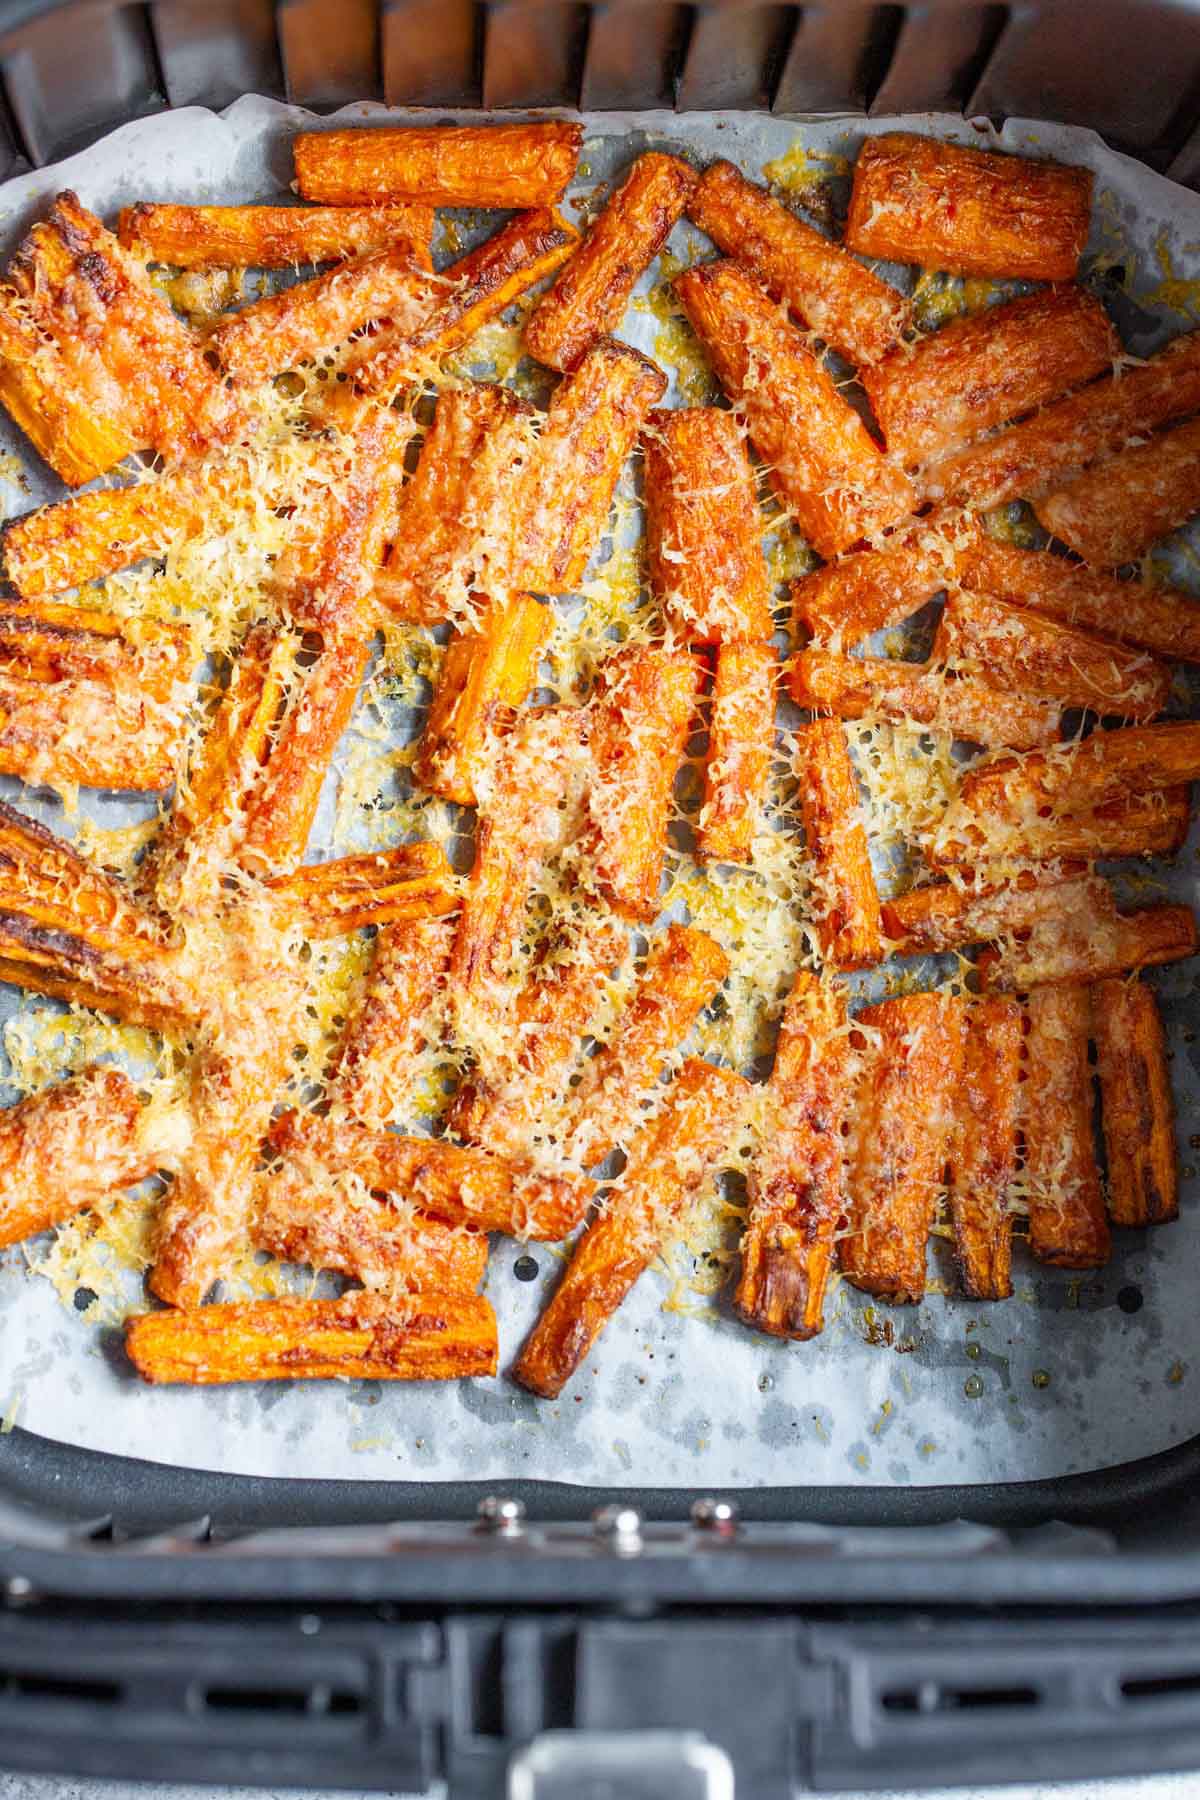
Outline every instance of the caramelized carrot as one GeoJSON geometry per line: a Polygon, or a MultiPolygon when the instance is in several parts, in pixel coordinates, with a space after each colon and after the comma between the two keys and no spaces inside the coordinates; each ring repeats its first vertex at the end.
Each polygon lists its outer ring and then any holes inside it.
{"type": "Polygon", "coordinates": [[[457,910],[459,900],[452,884],[452,873],[442,848],[430,841],[398,845],[387,851],[304,865],[285,876],[269,878],[264,886],[287,900],[307,938],[320,939],[403,921],[415,921],[457,910]]]}
{"type": "Polygon", "coordinates": [[[705,788],[697,835],[697,854],[711,861],[749,862],[763,802],[775,740],[776,654],[770,643],[724,643],[718,647],[712,688],[708,753],[705,765],[705,788]]]}
{"type": "Polygon", "coordinates": [[[409,1092],[415,1076],[417,1055],[434,1029],[434,1006],[443,995],[454,927],[446,918],[407,919],[384,928],[377,936],[372,964],[339,1042],[325,1090],[332,1107],[344,1107],[356,1120],[381,1131],[395,1118],[409,1092]]]}
{"type": "Polygon", "coordinates": [[[1058,1267],[1083,1270],[1107,1263],[1111,1248],[1099,1173],[1093,1149],[1091,1076],[1088,1064],[1090,1009],[1087,988],[1064,985],[1038,988],[1027,997],[1026,1077],[1021,1087],[1030,1247],[1036,1258],[1058,1267]]]}
{"type": "Polygon", "coordinates": [[[400,1290],[441,1294],[472,1294],[477,1290],[487,1264],[488,1240],[484,1234],[450,1225],[406,1206],[383,1201],[366,1192],[347,1192],[344,1184],[332,1181],[314,1184],[287,1168],[264,1177],[262,1195],[252,1228],[254,1245],[279,1259],[344,1274],[395,1293],[400,1290]]]}
{"type": "Polygon", "coordinates": [[[953,1138],[950,1213],[963,1292],[973,1299],[998,1300],[1011,1295],[1012,1214],[1009,1200],[1017,1169],[1018,1090],[1023,1042],[1023,1013],[1017,1001],[989,998],[974,1003],[967,1010],[962,1073],[953,1138]]]}
{"type": "Polygon", "coordinates": [[[1067,910],[1033,924],[1025,940],[981,953],[977,966],[981,985],[986,989],[1020,992],[1051,983],[1091,983],[1143,967],[1156,966],[1195,955],[1198,929],[1190,906],[1150,906],[1119,915],[1110,899],[1106,906],[1087,900],[1075,911],[1067,910]]]}
{"type": "Polygon", "coordinates": [[[882,955],[879,902],[863,822],[858,784],[840,722],[824,718],[801,727],[796,736],[796,756],[803,820],[813,888],[811,903],[823,955],[839,968],[872,966],[882,955]]]}
{"type": "Polygon", "coordinates": [[[1163,1024],[1154,992],[1138,979],[1110,979],[1097,984],[1091,992],[1092,1027],[1096,1042],[1107,1169],[1107,1201],[1109,1218],[1117,1226],[1144,1227],[1178,1217],[1178,1165],[1175,1142],[1175,1119],[1163,1024]]]}
{"type": "Polygon", "coordinates": [[[96,370],[88,370],[92,379],[81,386],[70,361],[47,330],[39,328],[15,290],[0,285],[0,402],[45,462],[68,486],[78,487],[113,467],[136,448],[137,433],[115,384],[96,379],[96,370]]]}
{"type": "Polygon", "coordinates": [[[791,584],[791,596],[795,615],[819,643],[832,649],[848,649],[872,634],[902,622],[918,611],[940,591],[955,584],[959,565],[959,541],[979,531],[972,521],[964,516],[952,519],[931,517],[917,526],[891,534],[881,546],[840,557],[791,584]]]}
{"type": "Polygon", "coordinates": [[[1170,667],[1140,649],[1126,647],[1005,602],[961,592],[950,597],[941,622],[941,641],[952,655],[956,666],[978,674],[991,684],[1023,696],[1135,720],[1149,720],[1164,709],[1171,688],[1170,667]]]}
{"type": "Polygon", "coordinates": [[[1060,736],[1060,707],[1053,703],[1012,694],[971,674],[953,680],[938,663],[920,664],[885,658],[848,657],[830,651],[809,649],[792,658],[783,668],[788,689],[795,703],[845,719],[876,715],[893,722],[917,724],[986,747],[1029,748],[1054,742],[1060,736]]]}
{"type": "Polygon", "coordinates": [[[356,128],[300,133],[293,143],[298,189],[305,199],[342,207],[404,202],[446,207],[511,208],[552,205],[560,198],[574,172],[583,138],[582,125],[556,120],[542,123],[356,128]]]}
{"type": "Polygon", "coordinates": [[[1187,838],[1190,821],[1190,788],[1180,785],[1112,801],[1092,811],[1071,812],[1047,809],[1044,815],[1033,806],[1020,818],[975,822],[961,805],[953,805],[939,828],[922,845],[927,859],[936,866],[973,865],[989,858],[1041,859],[1080,858],[1089,861],[1121,857],[1176,854],[1187,838]]]}
{"type": "Polygon", "coordinates": [[[510,603],[488,608],[478,630],[459,633],[447,648],[414,770],[419,780],[434,793],[463,805],[475,804],[478,770],[491,758],[493,739],[506,731],[516,711],[535,686],[539,662],[554,627],[553,610],[528,595],[517,595],[510,603]]]}
{"type": "Polygon", "coordinates": [[[1200,509],[1200,422],[1194,421],[1171,429],[1092,467],[1070,484],[1035,502],[1035,511],[1044,527],[1089,563],[1111,568],[1135,561],[1157,541],[1186,522],[1200,509]]]}
{"type": "Polygon", "coordinates": [[[144,260],[186,269],[229,268],[283,268],[327,262],[379,250],[400,250],[411,257],[420,268],[431,269],[432,205],[416,203],[392,206],[347,207],[246,205],[242,206],[191,206],[141,202],[120,211],[118,238],[125,248],[144,260]]]}
{"type": "MultiPolygon", "coordinates": [[[[1021,871],[1016,877],[997,881],[974,880],[969,887],[945,882],[919,887],[882,905],[882,926],[895,954],[906,955],[936,953],[998,939],[1026,930],[1062,909],[1079,887],[1084,865],[1063,862],[1021,871]]],[[[1110,890],[1097,878],[1090,878],[1106,895],[1110,890]]]]}
{"type": "Polygon", "coordinates": [[[960,794],[964,814],[981,822],[1028,822],[1035,814],[1047,819],[1055,813],[1085,813],[1149,790],[1168,789],[1200,778],[1200,723],[1173,722],[1092,733],[1087,739],[1023,755],[994,757],[965,776],[960,794]]]}

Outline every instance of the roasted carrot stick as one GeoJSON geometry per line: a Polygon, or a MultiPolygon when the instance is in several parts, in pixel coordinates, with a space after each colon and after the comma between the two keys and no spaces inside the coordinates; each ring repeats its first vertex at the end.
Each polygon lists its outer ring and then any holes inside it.
{"type": "Polygon", "coordinates": [[[812,888],[811,905],[823,956],[839,968],[869,967],[882,958],[879,902],[867,844],[857,780],[841,723],[823,718],[800,728],[796,735],[796,763],[812,888]]]}
{"type": "Polygon", "coordinates": [[[579,1242],[565,1274],[511,1370],[515,1381],[544,1399],[556,1397],[584,1360],[606,1323],[677,1228],[705,1176],[727,1150],[748,1101],[749,1085],[733,1072],[692,1059],[685,1063],[658,1113],[645,1123],[630,1148],[629,1163],[619,1184],[610,1190],[605,1206],[579,1242]]]}
{"type": "Polygon", "coordinates": [[[43,785],[61,793],[80,786],[121,791],[155,792],[169,787],[175,777],[175,758],[182,745],[183,709],[147,696],[136,681],[67,680],[55,682],[25,680],[0,673],[0,772],[16,775],[32,785],[43,785]]]}
{"type": "Polygon", "coordinates": [[[436,1005],[443,998],[454,928],[451,921],[441,918],[409,919],[384,928],[378,935],[371,967],[341,1038],[326,1085],[326,1095],[334,1108],[345,1108],[354,1118],[380,1131],[396,1117],[415,1080],[418,1053],[436,1030],[436,1005]]]}
{"type": "Polygon", "coordinates": [[[485,1232],[495,1230],[520,1238],[555,1240],[565,1237],[583,1217],[595,1186],[584,1176],[550,1175],[477,1149],[458,1146],[445,1139],[405,1137],[389,1131],[377,1131],[346,1121],[290,1111],[274,1122],[269,1133],[274,1151],[314,1180],[326,1175],[356,1174],[369,1188],[406,1199],[433,1216],[485,1232]]]}
{"type": "Polygon", "coordinates": [[[761,287],[736,264],[725,261],[692,267],[676,279],[675,289],[728,395],[744,407],[750,437],[769,468],[772,484],[812,545],[824,558],[833,556],[861,538],[871,537],[913,510],[914,494],[903,472],[884,458],[855,411],[835,388],[831,378],[761,287]]]}
{"type": "Polygon", "coordinates": [[[1133,795],[1129,799],[1112,801],[1091,812],[1047,811],[1044,817],[1035,807],[1019,818],[976,820],[957,802],[922,847],[927,858],[934,866],[973,865],[989,858],[1041,859],[1080,858],[1089,861],[1120,857],[1176,854],[1187,838],[1190,821],[1190,788],[1182,786],[1133,795]]]}
{"type": "Polygon", "coordinates": [[[1092,1027],[1097,1049],[1102,1118],[1107,1164],[1107,1207],[1111,1221],[1118,1226],[1145,1227],[1178,1217],[1178,1164],[1175,1141],[1175,1119],[1163,1024],[1154,992],[1138,979],[1110,979],[1097,984],[1091,991],[1092,1027]]]}
{"type": "Polygon", "coordinates": [[[263,1178],[261,1198],[251,1232],[256,1247],[280,1259],[348,1275],[393,1293],[398,1290],[442,1294],[470,1294],[476,1292],[487,1265],[488,1237],[419,1213],[414,1207],[382,1201],[365,1190],[348,1192],[346,1183],[331,1180],[313,1185],[288,1168],[263,1178]]]}
{"type": "Polygon", "coordinates": [[[298,188],[304,199],[343,207],[407,201],[443,207],[512,208],[552,205],[561,197],[574,172],[583,137],[583,127],[573,122],[555,122],[334,130],[298,134],[293,144],[298,188]]]}
{"type": "Polygon", "coordinates": [[[705,768],[704,800],[697,830],[697,853],[705,859],[722,862],[748,862],[764,799],[775,737],[777,655],[770,643],[730,643],[718,646],[711,697],[709,744],[705,768]]]}
{"type": "Polygon", "coordinates": [[[957,581],[960,542],[980,530],[966,514],[952,518],[935,516],[910,529],[893,533],[880,547],[844,555],[791,584],[791,595],[795,616],[821,644],[833,649],[848,649],[866,637],[897,624],[919,611],[931,598],[957,581]]]}
{"type": "Polygon", "coordinates": [[[324,863],[303,865],[287,876],[271,878],[264,885],[290,902],[289,908],[310,940],[342,935],[368,927],[420,920],[455,911],[460,903],[444,851],[432,842],[397,845],[390,851],[343,858],[324,863]]]}
{"type": "Polygon", "coordinates": [[[896,1302],[921,1300],[925,1290],[926,1245],[952,1146],[955,1100],[962,1074],[965,1004],[936,992],[908,995],[870,1007],[857,1016],[856,1026],[872,1035],[858,1101],[856,1142],[848,1180],[849,1233],[839,1244],[841,1269],[853,1285],[896,1302]]]}
{"type": "Polygon", "coordinates": [[[1185,959],[1197,952],[1196,920],[1189,906],[1151,906],[1122,914],[1086,901],[1076,912],[1066,911],[1059,916],[1036,922],[1025,940],[982,952],[976,966],[984,989],[1019,992],[1054,983],[1092,983],[1137,969],[1185,959]]]}
{"type": "Polygon", "coordinates": [[[1133,720],[1149,720],[1164,709],[1173,679],[1169,667],[1142,649],[1127,647],[1002,601],[962,592],[950,596],[938,633],[942,647],[952,655],[956,667],[977,674],[992,685],[1026,696],[1133,720]]]}
{"type": "Polygon", "coordinates": [[[53,683],[75,679],[94,681],[113,688],[140,689],[149,699],[165,704],[171,700],[177,683],[188,679],[191,657],[188,632],[180,627],[148,620],[124,624],[117,617],[87,608],[44,602],[0,606],[0,670],[22,681],[53,683]]]}
{"type": "Polygon", "coordinates": [[[177,536],[200,532],[211,517],[212,495],[189,468],[125,487],[95,490],[17,518],[6,528],[3,542],[6,574],[23,597],[31,601],[97,579],[160,551],[177,536]]]}
{"type": "Polygon", "coordinates": [[[467,806],[475,803],[478,770],[491,758],[493,740],[507,730],[517,709],[533,690],[540,660],[553,629],[553,610],[525,593],[505,604],[488,607],[477,630],[458,633],[447,648],[414,770],[419,780],[434,793],[467,806]]]}
{"type": "Polygon", "coordinates": [[[762,188],[746,180],[732,162],[720,161],[708,167],[688,203],[688,217],[711,238],[721,252],[749,268],[775,298],[782,299],[799,322],[856,365],[873,365],[895,344],[906,323],[909,309],[905,298],[836,243],[827,239],[762,188]]]}
{"type": "Polygon", "coordinates": [[[589,823],[586,845],[595,884],[617,910],[634,919],[651,919],[657,913],[674,779],[682,759],[698,689],[698,667],[687,653],[647,647],[616,652],[606,663],[589,707],[591,771],[587,800],[589,823]]]}
{"type": "Polygon", "coordinates": [[[1015,1000],[987,998],[970,1005],[966,1015],[963,1064],[952,1137],[950,1211],[963,1292],[971,1298],[997,1300],[1011,1295],[1011,1246],[1013,1217],[1009,1206],[1017,1165],[1018,1090],[1024,1034],[1023,1010],[1015,1000]]]}
{"type": "Polygon", "coordinates": [[[741,1246],[742,1266],[733,1306],[745,1323],[770,1335],[805,1340],[820,1333],[835,1236],[843,1205],[844,1151],[842,1128],[848,1116],[852,1062],[843,989],[803,971],[797,975],[786,1007],[767,1095],[763,1135],[749,1174],[749,1212],[741,1246]]]}
{"type": "Polygon", "coordinates": [[[142,1108],[131,1080],[116,1068],[97,1065],[0,1111],[0,1249],[52,1227],[102,1198],[106,1193],[141,1180],[159,1167],[163,1152],[145,1125],[142,1108]]]}
{"type": "Polygon", "coordinates": [[[377,250],[403,250],[420,266],[430,270],[433,206],[416,202],[397,206],[311,207],[256,205],[234,206],[191,206],[141,202],[120,211],[118,238],[126,249],[145,260],[181,268],[282,268],[326,262],[377,250]]]}
{"type": "Polygon", "coordinates": [[[1110,1257],[1111,1245],[1099,1173],[1093,1147],[1093,1099],[1088,1057],[1090,1006],[1086,987],[1063,985],[1035,989],[1027,998],[1026,1076],[1021,1088],[1030,1248],[1037,1259],[1059,1267],[1085,1269],[1103,1265],[1110,1257]]]}
{"type": "Polygon", "coordinates": [[[1092,172],[1080,167],[987,152],[909,133],[891,132],[866,140],[857,160],[846,230],[846,245],[858,254],[961,274],[1052,281],[1072,281],[1089,234],[1093,181],[1092,172]]]}
{"type": "Polygon", "coordinates": [[[1120,354],[1120,342],[1101,304],[1084,289],[1073,285],[1032,294],[959,320],[896,349],[879,364],[864,371],[862,379],[889,452],[911,467],[945,456],[982,437],[987,432],[1065,394],[1108,369],[1120,354]]]}
{"type": "Polygon", "coordinates": [[[1092,383],[979,444],[967,448],[926,467],[918,484],[923,498],[986,510],[1018,498],[1035,500],[1063,484],[1100,457],[1116,453],[1160,426],[1200,410],[1200,334],[1199,330],[1174,339],[1159,353],[1142,364],[1124,365],[1114,375],[1092,383]]]}
{"type": "Polygon", "coordinates": [[[1193,421],[1158,434],[1145,443],[1095,465],[1068,485],[1035,502],[1037,516],[1046,529],[1089,563],[1110,569],[1136,560],[1158,540],[1188,521],[1200,508],[1200,421],[1193,421]]]}
{"type": "Polygon", "coordinates": [[[733,413],[714,408],[658,409],[649,415],[643,436],[648,571],[651,589],[671,624],[691,642],[766,641],[772,634],[771,599],[762,544],[763,522],[739,424],[733,413]]]}
{"type": "Polygon", "coordinates": [[[525,345],[532,357],[561,372],[574,368],[593,343],[618,328],[636,281],[661,249],[699,179],[689,165],[671,156],[650,152],[637,158],[621,186],[615,190],[571,261],[531,314],[525,329],[525,345]]]}
{"type": "Polygon", "coordinates": [[[132,1318],[126,1326],[126,1351],[138,1373],[148,1382],[201,1385],[281,1379],[449,1380],[496,1373],[498,1353],[496,1322],[492,1307],[482,1296],[458,1294],[383,1295],[355,1292],[336,1300],[286,1300],[211,1305],[196,1311],[163,1311],[132,1318]]]}
{"type": "Polygon", "coordinates": [[[641,1123],[644,1106],[658,1084],[671,1051],[686,1037],[703,1007],[709,1003],[729,972],[729,961],[720,946],[702,930],[675,923],[652,939],[631,1001],[618,1020],[608,1043],[587,1063],[573,1098],[573,1111],[564,1137],[570,1153],[584,1168],[602,1163],[615,1149],[627,1147],[641,1123]]]}
{"type": "Polygon", "coordinates": [[[1086,864],[1062,862],[1021,870],[1017,875],[997,881],[975,880],[968,887],[945,881],[919,887],[883,904],[881,911],[884,932],[895,954],[908,955],[942,952],[1013,935],[1055,915],[1092,887],[1108,896],[1108,884],[1086,874],[1086,864]]]}
{"type": "Polygon", "coordinates": [[[848,720],[874,714],[894,722],[909,722],[990,748],[1029,748],[1054,742],[1060,736],[1060,706],[1010,693],[971,674],[952,680],[938,663],[921,664],[889,659],[851,657],[812,648],[793,657],[783,668],[787,686],[795,703],[848,720]]]}
{"type": "Polygon", "coordinates": [[[68,485],[76,488],[116,465],[138,446],[128,413],[114,384],[93,380],[81,388],[66,358],[47,331],[37,327],[21,299],[10,286],[0,286],[0,402],[46,463],[68,485]]]}
{"type": "Polygon", "coordinates": [[[551,404],[536,449],[512,498],[515,543],[513,585],[536,593],[557,594],[577,590],[609,518],[616,483],[648,411],[662,398],[667,380],[655,364],[635,350],[610,338],[596,343],[560,385],[551,404]]]}
{"type": "Polygon", "coordinates": [[[1028,821],[1035,814],[1047,819],[1054,814],[1090,812],[1148,790],[1171,788],[1200,778],[1200,723],[1171,722],[1092,733],[1087,739],[1017,756],[995,756],[967,774],[960,789],[963,813],[981,823],[1028,821]]]}

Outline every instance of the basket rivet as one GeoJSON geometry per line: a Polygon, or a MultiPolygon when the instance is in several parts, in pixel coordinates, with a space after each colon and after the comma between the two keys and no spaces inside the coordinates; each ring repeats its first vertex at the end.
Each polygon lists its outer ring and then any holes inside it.
{"type": "Polygon", "coordinates": [[[477,1508],[478,1529],[491,1534],[503,1536],[516,1536],[521,1534],[526,1512],[525,1504],[519,1499],[497,1495],[488,1495],[481,1500],[477,1508]]]}
{"type": "Polygon", "coordinates": [[[635,1507],[616,1505],[609,1505],[597,1509],[592,1516],[593,1529],[596,1536],[622,1554],[637,1551],[641,1546],[642,1516],[635,1507]]]}
{"type": "Polygon", "coordinates": [[[16,1575],[6,1579],[3,1590],[5,1602],[8,1606],[16,1607],[28,1604],[35,1598],[35,1590],[33,1584],[27,1577],[16,1575]]]}
{"type": "Polygon", "coordinates": [[[737,1508],[733,1502],[708,1497],[695,1500],[690,1509],[690,1515],[693,1526],[698,1530],[718,1535],[731,1535],[737,1530],[738,1520],[737,1508]]]}

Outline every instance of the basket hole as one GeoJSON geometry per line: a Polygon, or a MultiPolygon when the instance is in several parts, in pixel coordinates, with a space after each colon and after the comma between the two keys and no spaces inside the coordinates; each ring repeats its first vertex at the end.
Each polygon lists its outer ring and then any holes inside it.
{"type": "Polygon", "coordinates": [[[63,1676],[55,1676],[0,1669],[0,1695],[11,1698],[75,1701],[97,1705],[111,1705],[119,1700],[122,1691],[116,1683],[63,1676]]]}
{"type": "Polygon", "coordinates": [[[1121,1695],[1128,1701],[1150,1700],[1184,1694],[1200,1693],[1200,1670],[1153,1677],[1126,1678],[1120,1685],[1121,1695]]]}

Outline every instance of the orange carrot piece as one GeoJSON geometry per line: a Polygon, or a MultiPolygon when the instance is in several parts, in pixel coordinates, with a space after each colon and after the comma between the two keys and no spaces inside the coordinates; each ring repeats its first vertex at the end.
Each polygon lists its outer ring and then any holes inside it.
{"type": "Polygon", "coordinates": [[[981,953],[977,966],[983,989],[1021,992],[1048,984],[1096,982],[1140,968],[1181,960],[1197,953],[1197,929],[1190,906],[1150,906],[1119,915],[1113,905],[1098,906],[1086,898],[1079,908],[1036,922],[1024,941],[981,953]]]}
{"type": "Polygon", "coordinates": [[[46,463],[68,486],[78,487],[111,468],[137,448],[135,432],[119,389],[89,368],[90,381],[81,384],[67,354],[60,349],[47,330],[39,329],[14,289],[0,285],[0,401],[46,463]]]}
{"type": "Polygon", "coordinates": [[[463,805],[474,805],[479,771],[491,761],[493,741],[510,727],[514,714],[535,687],[539,663],[554,627],[553,609],[524,593],[504,604],[488,608],[477,631],[460,632],[448,646],[414,768],[417,778],[434,793],[463,805]]]}
{"type": "Polygon", "coordinates": [[[574,173],[583,137],[583,127],[575,122],[557,121],[540,123],[358,128],[299,133],[293,144],[299,192],[305,199],[342,207],[413,201],[434,207],[513,208],[553,205],[560,198],[574,173]]]}
{"type": "Polygon", "coordinates": [[[72,679],[55,682],[26,680],[0,672],[0,773],[17,775],[30,784],[68,793],[78,786],[120,791],[157,792],[172,785],[183,740],[183,709],[154,699],[135,680],[107,681],[72,679]]]}
{"type": "Polygon", "coordinates": [[[394,1293],[399,1290],[441,1294],[470,1294],[476,1292],[487,1265],[488,1237],[417,1212],[414,1208],[383,1201],[366,1192],[349,1194],[341,1183],[312,1184],[286,1167],[262,1180],[263,1192],[251,1232],[256,1247],[280,1259],[347,1275],[394,1293]]]}
{"type": "Polygon", "coordinates": [[[1076,858],[1092,861],[1123,857],[1175,854],[1185,843],[1190,825],[1190,788],[1182,786],[1153,791],[1110,802],[1092,811],[1046,811],[1045,816],[1033,807],[1023,817],[975,822],[960,804],[955,804],[923,845],[925,857],[935,866],[976,865],[982,860],[999,857],[1032,860],[1076,858]]]}
{"type": "Polygon", "coordinates": [[[982,822],[1027,822],[1033,814],[1085,813],[1149,790],[1171,788],[1200,778],[1200,722],[1171,722],[1092,733],[1087,739],[1019,756],[995,756],[965,776],[960,793],[963,813],[982,822]]]}
{"type": "Polygon", "coordinates": [[[42,601],[37,603],[0,605],[0,670],[22,681],[50,683],[73,680],[95,681],[115,688],[138,688],[150,699],[165,705],[171,700],[177,683],[187,680],[191,665],[190,640],[185,628],[149,620],[124,623],[114,615],[59,603],[42,601]]]}
{"type": "Polygon", "coordinates": [[[1041,525],[1090,564],[1112,568],[1135,561],[1156,542],[1200,512],[1200,421],[1193,421],[1164,432],[1093,467],[1062,488],[1034,502],[1041,525]]]}
{"type": "Polygon", "coordinates": [[[117,236],[124,247],[144,260],[186,269],[231,268],[283,268],[327,262],[380,250],[401,250],[421,267],[430,270],[433,206],[426,204],[350,207],[245,205],[241,206],[193,206],[141,202],[120,211],[117,236]]]}
{"type": "Polygon", "coordinates": [[[379,1131],[395,1119],[412,1087],[419,1052],[436,1029],[435,1008],[443,996],[454,930],[452,922],[443,918],[408,919],[384,928],[377,937],[372,965],[341,1038],[327,1079],[326,1094],[333,1107],[346,1109],[355,1119],[379,1131]]]}
{"type": "Polygon", "coordinates": [[[268,879],[264,886],[287,900],[306,937],[315,940],[404,921],[415,921],[456,911],[460,901],[452,883],[452,872],[442,849],[431,841],[397,845],[391,850],[301,866],[288,875],[268,879]]]}
{"type": "Polygon", "coordinates": [[[1027,999],[1026,1077],[1021,1087],[1030,1249],[1039,1260],[1064,1269],[1089,1269],[1108,1262],[1111,1246],[1099,1173],[1093,1147],[1093,1098],[1088,1056],[1090,1006],[1087,988],[1064,985],[1038,988],[1027,999]]]}
{"type": "Polygon", "coordinates": [[[975,536],[980,528],[968,517],[940,518],[935,515],[908,530],[894,532],[881,546],[840,557],[792,583],[791,596],[795,616],[821,645],[833,649],[849,649],[870,635],[893,626],[912,616],[940,591],[956,584],[961,540],[975,536]]]}
{"type": "Polygon", "coordinates": [[[952,1143],[950,1211],[962,1289],[969,1298],[996,1301],[1011,1295],[1012,1216],[1009,1199],[1017,1168],[1018,1089],[1024,1034],[1022,1009],[1015,1000],[987,998],[970,1005],[966,1015],[963,1064],[952,1143]]]}
{"type": "Polygon", "coordinates": [[[973,675],[951,680],[939,663],[917,664],[892,659],[848,657],[830,651],[809,649],[792,658],[783,668],[787,687],[796,703],[847,720],[876,714],[893,722],[915,724],[991,748],[1027,748],[1052,743],[1060,736],[1060,706],[1010,693],[973,675]]]}
{"type": "Polygon", "coordinates": [[[141,1107],[130,1079],[115,1068],[97,1065],[0,1111],[0,1250],[61,1222],[119,1188],[138,1182],[158,1168],[162,1152],[144,1126],[141,1107]]]}
{"type": "Polygon", "coordinates": [[[843,727],[837,720],[821,719],[801,727],[796,736],[796,762],[808,857],[812,870],[812,909],[823,956],[840,968],[870,967],[882,958],[879,900],[870,861],[857,778],[848,751],[843,727]]]}
{"type": "Polygon", "coordinates": [[[882,904],[883,929],[895,954],[906,955],[937,953],[991,941],[1029,929],[1067,905],[1074,891],[1091,883],[1108,895],[1107,884],[1087,876],[1085,864],[1061,862],[1022,870],[1016,876],[993,881],[975,879],[968,887],[945,881],[920,887],[882,904]]]}
{"type": "Polygon", "coordinates": [[[1178,1217],[1178,1164],[1175,1139],[1175,1120],[1165,1035],[1157,1001],[1152,990],[1139,980],[1113,979],[1098,983],[1091,992],[1092,1026],[1097,1048],[1102,1117],[1107,1165],[1107,1207],[1111,1222],[1122,1227],[1145,1227],[1178,1217]]]}
{"type": "Polygon", "coordinates": [[[705,791],[697,835],[697,854],[715,862],[749,862],[761,812],[774,746],[777,657],[770,643],[723,643],[717,650],[711,700],[709,744],[705,768],[705,791]]]}

